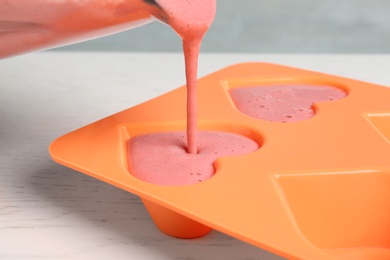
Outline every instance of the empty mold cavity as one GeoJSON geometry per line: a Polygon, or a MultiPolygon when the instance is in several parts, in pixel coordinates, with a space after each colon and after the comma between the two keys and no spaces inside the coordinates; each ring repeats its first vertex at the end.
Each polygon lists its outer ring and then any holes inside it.
{"type": "Polygon", "coordinates": [[[229,93],[237,109],[247,115],[259,119],[275,122],[283,122],[281,123],[294,122],[309,119],[315,115],[315,111],[312,106],[318,102],[339,100],[347,96],[347,93],[342,89],[328,85],[293,84],[279,84],[275,85],[264,85],[256,86],[236,87],[229,90],[229,93]]]}
{"type": "Polygon", "coordinates": [[[191,154],[187,153],[186,142],[186,135],[185,131],[171,131],[151,132],[147,131],[143,134],[131,135],[127,143],[126,147],[128,166],[130,173],[135,177],[146,182],[166,186],[178,186],[194,184],[204,181],[212,177],[215,173],[214,162],[219,158],[229,156],[238,156],[254,152],[260,148],[262,140],[259,136],[247,129],[242,128],[235,126],[230,127],[222,127],[223,131],[212,129],[208,130],[199,130],[197,139],[198,149],[198,154],[191,154]],[[236,131],[226,131],[227,129],[236,131]]]}
{"type": "Polygon", "coordinates": [[[387,114],[371,114],[367,115],[367,119],[376,130],[390,143],[390,113],[385,113],[387,114]]]}
{"type": "Polygon", "coordinates": [[[390,259],[390,174],[381,172],[354,172],[350,173],[339,173],[279,176],[278,181],[285,199],[301,231],[310,242],[339,259],[369,260],[390,259]]]}

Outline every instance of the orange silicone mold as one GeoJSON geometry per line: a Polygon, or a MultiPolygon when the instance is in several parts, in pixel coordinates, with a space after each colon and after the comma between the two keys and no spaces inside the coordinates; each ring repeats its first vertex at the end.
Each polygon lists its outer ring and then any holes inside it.
{"type": "Polygon", "coordinates": [[[182,87],[152,100],[105,118],[58,138],[50,145],[50,153],[55,161],[140,196],[157,226],[167,234],[177,237],[197,237],[215,229],[289,259],[390,259],[390,89],[376,85],[319,73],[265,63],[248,63],[231,66],[200,79],[198,83],[198,97],[199,105],[198,120],[200,129],[234,132],[250,137],[262,145],[260,149],[250,154],[234,157],[219,158],[215,163],[216,173],[212,178],[198,184],[183,186],[161,186],[144,182],[132,176],[127,167],[126,143],[130,138],[139,134],[154,132],[185,130],[186,90],[182,87]],[[343,89],[349,95],[340,100],[314,104],[315,116],[307,120],[290,123],[270,122],[249,117],[238,111],[229,95],[228,89],[243,86],[297,84],[328,85],[343,89]]]}

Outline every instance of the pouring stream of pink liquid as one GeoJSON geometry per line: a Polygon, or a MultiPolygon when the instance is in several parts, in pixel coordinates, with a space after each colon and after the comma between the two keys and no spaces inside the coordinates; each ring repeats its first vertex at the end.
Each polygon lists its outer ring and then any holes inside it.
{"type": "Polygon", "coordinates": [[[187,42],[183,41],[183,46],[185,57],[186,70],[187,92],[187,145],[188,153],[195,154],[197,153],[197,137],[198,133],[197,128],[197,112],[198,108],[197,103],[197,95],[196,91],[197,87],[197,79],[198,59],[198,55],[200,48],[200,40],[196,40],[187,42]]]}
{"type": "Polygon", "coordinates": [[[158,0],[157,2],[162,8],[165,11],[168,24],[176,31],[183,40],[183,48],[185,59],[187,94],[187,149],[189,154],[197,154],[197,93],[196,95],[197,81],[198,58],[203,37],[209,28],[215,16],[216,8],[216,4],[215,0],[203,0],[181,1],[175,1],[175,4],[172,4],[172,0],[158,0]]]}

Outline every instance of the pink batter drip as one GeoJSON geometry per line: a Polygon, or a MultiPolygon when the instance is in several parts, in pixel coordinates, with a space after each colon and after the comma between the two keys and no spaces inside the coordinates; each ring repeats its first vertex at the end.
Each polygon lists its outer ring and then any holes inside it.
{"type": "Polygon", "coordinates": [[[199,150],[197,154],[188,154],[186,150],[185,132],[178,132],[156,133],[136,136],[129,141],[128,148],[128,158],[130,170],[135,177],[144,181],[160,185],[174,186],[194,184],[205,180],[214,175],[215,171],[213,163],[217,158],[228,156],[233,156],[246,154],[254,151],[259,148],[258,144],[251,139],[237,134],[222,132],[201,131],[198,135],[198,146],[199,150]]]}
{"type": "Polygon", "coordinates": [[[183,40],[183,48],[185,59],[187,91],[187,148],[189,153],[193,154],[197,154],[197,100],[196,95],[198,62],[198,58],[202,39],[205,34],[212,23],[216,12],[216,4],[215,0],[191,0],[193,1],[176,0],[174,5],[171,0],[157,0],[157,2],[165,11],[167,15],[167,21],[174,30],[180,35],[183,40]]]}
{"type": "Polygon", "coordinates": [[[187,147],[188,153],[195,154],[197,153],[197,91],[197,76],[198,58],[200,47],[200,39],[195,39],[197,40],[187,42],[183,40],[183,46],[185,57],[186,71],[187,93],[187,147]]]}
{"type": "Polygon", "coordinates": [[[276,85],[274,86],[244,87],[231,89],[230,94],[238,110],[252,117],[275,122],[292,122],[304,120],[311,118],[315,113],[312,107],[314,103],[324,101],[332,101],[344,98],[347,94],[342,90],[334,87],[328,86],[300,85],[276,85]]]}

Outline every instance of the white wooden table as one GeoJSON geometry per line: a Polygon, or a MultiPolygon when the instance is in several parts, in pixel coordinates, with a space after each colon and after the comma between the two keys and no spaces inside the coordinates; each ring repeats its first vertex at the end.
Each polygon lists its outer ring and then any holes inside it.
{"type": "MultiPolygon", "coordinates": [[[[54,259],[117,259],[154,259],[222,259],[226,260],[281,259],[277,256],[215,231],[203,238],[191,240],[180,240],[166,236],[155,228],[138,197],[52,162],[47,150],[48,144],[57,137],[77,128],[147,100],[184,84],[183,58],[181,54],[155,53],[101,53],[47,52],[22,56],[0,61],[0,259],[54,259]]],[[[204,75],[231,64],[248,61],[259,61],[276,63],[334,74],[390,86],[390,55],[294,55],[230,54],[201,54],[199,76],[204,75]]]]}

